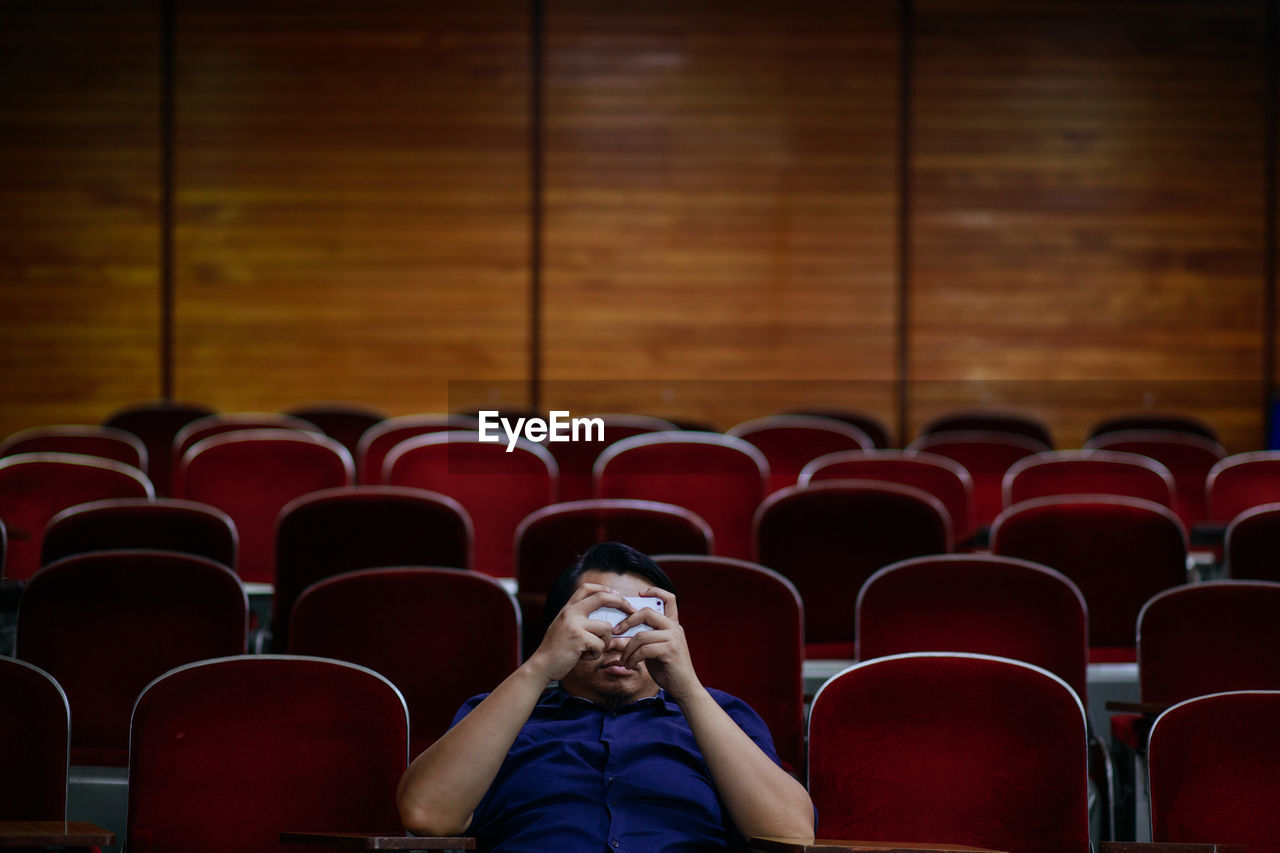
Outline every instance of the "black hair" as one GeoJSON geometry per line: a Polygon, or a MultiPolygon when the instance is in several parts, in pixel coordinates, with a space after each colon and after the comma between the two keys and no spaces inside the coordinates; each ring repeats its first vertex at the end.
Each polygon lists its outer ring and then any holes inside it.
{"type": "Polygon", "coordinates": [[[604,542],[591,547],[572,565],[563,571],[550,588],[544,605],[543,634],[577,589],[581,577],[585,572],[593,570],[609,573],[634,575],[644,578],[652,585],[675,594],[674,584],[662,568],[648,556],[625,544],[614,542],[604,542]]]}

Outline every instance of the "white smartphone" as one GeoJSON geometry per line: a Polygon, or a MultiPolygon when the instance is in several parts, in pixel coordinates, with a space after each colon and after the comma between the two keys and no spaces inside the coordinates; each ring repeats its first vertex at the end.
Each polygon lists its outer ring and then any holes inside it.
{"type": "MultiPolygon", "coordinates": [[[[590,613],[589,618],[607,622],[611,625],[615,626],[630,615],[617,608],[609,607],[603,607],[590,613]]],[[[637,611],[646,607],[660,613],[664,613],[664,604],[662,598],[637,596],[626,596],[625,600],[637,611]]],[[[651,626],[644,624],[640,624],[617,636],[625,638],[632,637],[642,631],[653,630],[651,626]]]]}

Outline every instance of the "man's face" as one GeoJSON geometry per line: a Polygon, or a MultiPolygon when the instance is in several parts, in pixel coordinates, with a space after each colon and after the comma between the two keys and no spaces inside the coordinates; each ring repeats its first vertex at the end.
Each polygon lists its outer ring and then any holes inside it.
{"type": "MultiPolygon", "coordinates": [[[[634,670],[621,665],[621,652],[630,640],[614,637],[598,657],[590,660],[586,654],[560,682],[562,688],[570,694],[584,698],[601,705],[614,706],[657,695],[659,688],[648,673],[643,662],[634,670]]],[[[594,583],[609,587],[623,596],[638,596],[644,590],[652,586],[650,582],[636,575],[588,570],[581,577],[579,583],[594,583]]]]}

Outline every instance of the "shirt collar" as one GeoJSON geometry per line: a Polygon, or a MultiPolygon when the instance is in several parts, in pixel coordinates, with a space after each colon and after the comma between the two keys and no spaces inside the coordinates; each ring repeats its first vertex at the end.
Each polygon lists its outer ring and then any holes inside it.
{"type": "MultiPolygon", "coordinates": [[[[587,699],[570,694],[557,686],[548,689],[540,700],[538,704],[548,707],[560,709],[568,705],[573,705],[598,709],[604,711],[603,707],[587,699]]],[[[676,703],[668,698],[664,690],[660,689],[655,696],[645,698],[619,706],[614,711],[622,713],[659,704],[669,712],[674,713],[682,713],[676,703]]]]}

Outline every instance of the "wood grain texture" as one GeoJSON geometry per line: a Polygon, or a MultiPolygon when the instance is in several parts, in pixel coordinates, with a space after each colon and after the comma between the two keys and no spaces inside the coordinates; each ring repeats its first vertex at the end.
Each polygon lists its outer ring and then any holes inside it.
{"type": "Polygon", "coordinates": [[[0,436],[38,424],[96,422],[108,408],[157,394],[159,380],[158,173],[158,68],[157,5],[149,0],[125,0],[107,5],[87,0],[0,3],[0,178],[0,436]]]}
{"type": "Polygon", "coordinates": [[[805,380],[867,380],[873,398],[824,402],[892,412],[895,326],[896,3],[847,4],[807,0],[782,7],[766,2],[666,2],[609,4],[552,0],[546,13],[544,362],[549,404],[585,408],[559,380],[602,380],[593,410],[626,409],[705,418],[724,425],[782,407],[812,403],[797,386],[805,380]],[[697,395],[675,393],[660,381],[703,381],[697,395]],[[667,402],[656,410],[648,401],[656,395],[667,402]]]}
{"type": "Polygon", "coordinates": [[[1060,444],[1077,447],[1087,424],[1109,410],[1140,407],[1149,396],[1167,409],[1183,402],[1217,422],[1229,447],[1254,446],[1259,439],[1263,286],[1263,180],[1264,3],[1104,1],[919,0],[916,9],[910,370],[911,379],[952,383],[922,389],[929,397],[912,401],[916,423],[941,408],[1004,400],[1038,410],[1056,424],[1060,444]],[[1227,410],[1195,401],[1213,383],[1243,383],[1227,410]]]}
{"type": "Polygon", "coordinates": [[[181,0],[178,5],[175,392],[228,409],[280,408],[313,400],[350,399],[373,403],[394,413],[444,410],[450,379],[524,379],[528,373],[528,22],[526,4],[383,0],[355,5],[345,2],[181,0]]]}

